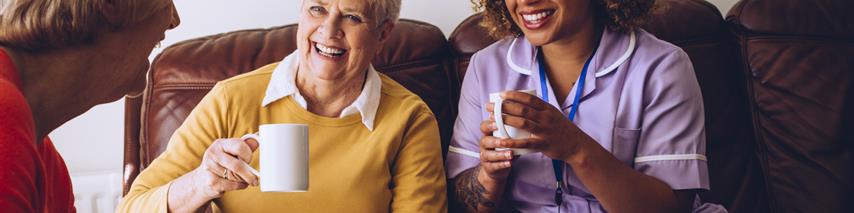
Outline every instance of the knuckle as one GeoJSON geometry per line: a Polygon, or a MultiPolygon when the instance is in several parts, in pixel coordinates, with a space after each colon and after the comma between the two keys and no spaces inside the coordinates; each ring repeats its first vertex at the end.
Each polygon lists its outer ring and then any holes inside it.
{"type": "Polygon", "coordinates": [[[214,140],[214,141],[210,147],[215,147],[212,145],[222,145],[224,144],[226,140],[222,138],[221,138],[214,140]]]}
{"type": "Polygon", "coordinates": [[[233,160],[230,160],[226,163],[225,163],[229,170],[236,171],[241,168],[238,162],[233,160]]]}
{"type": "Polygon", "coordinates": [[[529,103],[534,103],[538,98],[534,96],[530,95],[527,95],[526,97],[526,101],[529,103]]]}
{"type": "Polygon", "coordinates": [[[533,124],[531,121],[527,120],[523,120],[521,126],[523,127],[521,128],[529,129],[535,126],[533,124]]]}
{"type": "Polygon", "coordinates": [[[521,114],[526,115],[530,113],[530,109],[527,107],[522,107],[520,111],[521,111],[521,114]]]}

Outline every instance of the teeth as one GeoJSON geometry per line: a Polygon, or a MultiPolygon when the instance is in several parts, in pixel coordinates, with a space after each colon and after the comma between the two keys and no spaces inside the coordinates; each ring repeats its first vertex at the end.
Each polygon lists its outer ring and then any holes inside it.
{"type": "Polygon", "coordinates": [[[316,43],[315,47],[323,53],[330,55],[337,55],[342,54],[346,51],[344,49],[340,49],[326,46],[319,43],[316,43]]]}
{"type": "Polygon", "coordinates": [[[538,22],[552,14],[551,13],[550,11],[545,11],[535,14],[533,14],[523,15],[523,19],[526,21],[531,22],[538,22]]]}

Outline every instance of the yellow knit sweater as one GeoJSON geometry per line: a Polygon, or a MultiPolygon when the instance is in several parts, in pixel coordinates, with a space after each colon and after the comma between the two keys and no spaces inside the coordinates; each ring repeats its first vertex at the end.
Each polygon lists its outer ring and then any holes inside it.
{"type": "MultiPolygon", "coordinates": [[[[341,118],[322,117],[304,109],[290,97],[283,98],[264,107],[260,106],[272,72],[278,64],[271,64],[252,72],[237,76],[219,83],[208,93],[171,138],[167,148],[151,165],[138,176],[119,207],[118,212],[166,212],[168,188],[171,181],[198,167],[208,146],[217,138],[236,138],[248,133],[257,132],[260,124],[289,123],[300,123],[309,125],[309,181],[309,192],[291,193],[260,192],[258,187],[250,187],[244,190],[227,192],[220,198],[213,201],[216,208],[226,212],[447,212],[445,180],[437,123],[431,111],[420,98],[386,76],[381,74],[382,84],[380,104],[374,122],[374,131],[369,131],[362,123],[359,113],[341,118]]],[[[258,168],[258,150],[250,164],[253,168],[258,168]]]]}

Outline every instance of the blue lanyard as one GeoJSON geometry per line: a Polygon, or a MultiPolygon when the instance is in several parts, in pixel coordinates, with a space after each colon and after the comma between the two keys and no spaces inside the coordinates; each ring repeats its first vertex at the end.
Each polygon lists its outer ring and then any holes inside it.
{"type": "MultiPolygon", "coordinates": [[[[572,106],[569,113],[568,118],[571,122],[574,121],[574,118],[580,105],[580,100],[582,95],[587,72],[589,65],[598,46],[598,43],[584,65],[577,83],[576,91],[572,106]]],[[[554,170],[556,181],[556,190],[554,199],[557,205],[560,206],[563,200],[562,196],[563,170],[564,162],[560,160],[552,159],[553,170],[554,170]]],[[[541,49],[538,49],[537,59],[539,68],[539,77],[541,89],[541,99],[548,103],[549,101],[548,91],[545,68],[544,58],[541,49]]]]}

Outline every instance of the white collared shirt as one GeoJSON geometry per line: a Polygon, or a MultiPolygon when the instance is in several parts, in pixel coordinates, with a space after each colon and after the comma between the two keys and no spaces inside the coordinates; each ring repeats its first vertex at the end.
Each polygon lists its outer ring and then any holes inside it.
{"type": "MultiPolygon", "coordinates": [[[[300,94],[299,90],[296,86],[296,75],[299,65],[299,56],[295,51],[282,60],[273,72],[261,106],[265,107],[271,103],[286,97],[291,96],[302,107],[307,109],[307,103],[304,97],[300,94]]],[[[374,68],[373,65],[369,65],[365,84],[356,100],[342,111],[339,117],[341,118],[358,113],[361,115],[363,124],[372,132],[374,125],[374,121],[380,100],[382,83],[378,73],[374,68]]]]}

